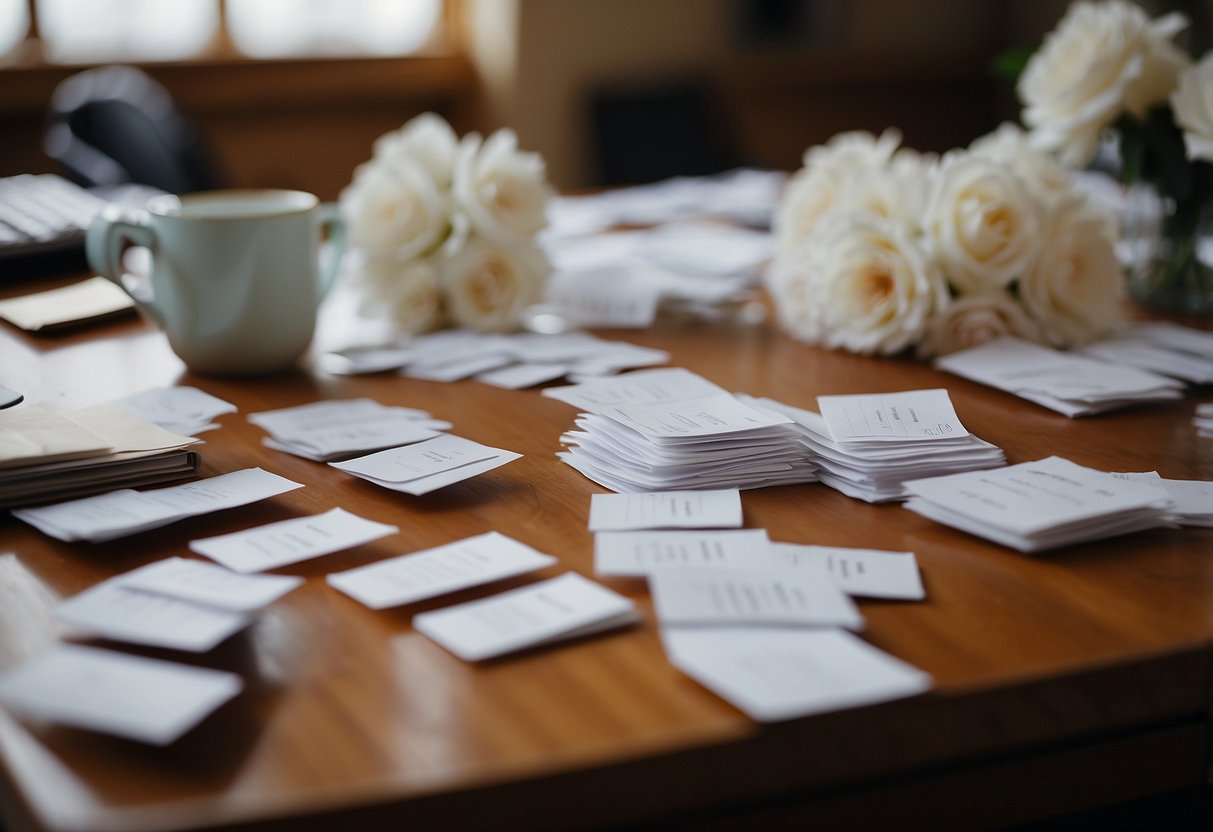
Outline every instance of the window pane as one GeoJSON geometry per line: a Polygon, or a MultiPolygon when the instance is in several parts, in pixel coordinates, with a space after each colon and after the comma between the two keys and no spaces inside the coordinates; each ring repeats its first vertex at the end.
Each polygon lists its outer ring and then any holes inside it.
{"type": "Polygon", "coordinates": [[[217,32],[218,10],[216,0],[37,0],[40,28],[48,59],[68,63],[113,60],[167,60],[191,57],[201,52],[217,32]]]}
{"type": "Polygon", "coordinates": [[[414,52],[425,46],[432,35],[440,17],[442,0],[229,0],[227,5],[229,31],[237,48],[248,55],[265,58],[310,55],[398,55],[414,52]]]}
{"type": "Polygon", "coordinates": [[[26,0],[0,0],[0,63],[23,40],[28,31],[29,19],[27,4],[26,0]]]}

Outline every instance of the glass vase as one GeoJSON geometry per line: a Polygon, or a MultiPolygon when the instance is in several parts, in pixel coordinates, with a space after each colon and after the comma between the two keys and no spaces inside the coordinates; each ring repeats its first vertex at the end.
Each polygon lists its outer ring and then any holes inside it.
{"type": "Polygon", "coordinates": [[[1128,292],[1134,301],[1150,309],[1181,314],[1213,314],[1213,200],[1189,201],[1177,204],[1175,200],[1162,196],[1152,184],[1140,182],[1130,186],[1122,230],[1122,255],[1128,268],[1128,292]]]}

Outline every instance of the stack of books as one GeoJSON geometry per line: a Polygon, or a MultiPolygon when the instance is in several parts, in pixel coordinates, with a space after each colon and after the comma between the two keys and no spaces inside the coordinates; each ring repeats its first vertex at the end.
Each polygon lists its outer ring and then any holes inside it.
{"type": "Polygon", "coordinates": [[[575,423],[581,429],[564,433],[560,440],[569,449],[557,455],[588,478],[616,492],[748,488],[816,480],[816,470],[806,457],[792,420],[779,414],[761,411],[695,374],[680,369],[648,371],[544,391],[548,395],[584,409],[575,423]]]}
{"type": "Polygon", "coordinates": [[[946,390],[934,389],[881,394],[818,396],[819,413],[796,408],[768,399],[749,399],[755,407],[792,418],[818,472],[819,481],[847,495],[873,503],[904,499],[906,480],[1004,466],[1005,456],[1001,449],[970,434],[958,418],[946,390]]]}
{"type": "Polygon", "coordinates": [[[62,415],[36,405],[25,405],[0,412],[0,509],[70,499],[118,489],[164,483],[196,476],[199,463],[198,454],[188,448],[199,440],[175,434],[142,419],[115,405],[101,405],[62,415]]]}

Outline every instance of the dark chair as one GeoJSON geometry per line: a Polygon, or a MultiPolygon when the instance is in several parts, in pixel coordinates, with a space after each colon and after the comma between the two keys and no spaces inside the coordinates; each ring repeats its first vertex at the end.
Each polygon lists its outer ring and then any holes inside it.
{"type": "Polygon", "coordinates": [[[151,186],[172,193],[184,193],[220,187],[223,183],[212,154],[200,130],[182,113],[167,90],[144,72],[133,67],[111,66],[84,71],[66,79],[54,91],[49,105],[44,134],[44,148],[48,155],[60,163],[69,177],[85,187],[110,186],[131,183],[151,186]]]}
{"type": "Polygon", "coordinates": [[[647,84],[599,89],[591,94],[591,114],[600,185],[640,184],[680,175],[694,176],[717,173],[740,165],[742,161],[725,121],[717,110],[704,82],[699,79],[672,79],[647,84]]]}

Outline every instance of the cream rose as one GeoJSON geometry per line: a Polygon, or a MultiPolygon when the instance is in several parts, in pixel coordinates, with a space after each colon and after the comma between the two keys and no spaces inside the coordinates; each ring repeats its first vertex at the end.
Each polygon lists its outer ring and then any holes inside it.
{"type": "Polygon", "coordinates": [[[416,258],[407,261],[364,259],[356,273],[363,290],[360,302],[360,313],[367,317],[388,319],[394,322],[406,333],[419,334],[433,330],[445,324],[437,265],[432,258],[416,258]]]}
{"type": "Polygon", "coordinates": [[[996,130],[977,139],[968,148],[972,155],[1005,165],[1021,177],[1038,199],[1046,202],[1072,191],[1071,175],[1069,170],[1057,162],[1055,158],[1033,147],[1027,134],[1015,124],[1007,122],[1000,125],[996,130]]]}
{"type": "Polygon", "coordinates": [[[899,131],[889,127],[878,137],[864,131],[853,131],[837,134],[824,144],[809,148],[804,154],[803,165],[806,169],[825,168],[835,175],[843,175],[858,167],[877,168],[887,165],[900,145],[901,137],[899,131]]]}
{"type": "Polygon", "coordinates": [[[1196,65],[1179,74],[1177,89],[1170,98],[1176,122],[1182,128],[1188,157],[1193,160],[1201,159],[1213,162],[1213,52],[1210,52],[1196,65]]]}
{"type": "Polygon", "coordinates": [[[457,252],[442,257],[441,280],[449,315],[456,325],[487,332],[509,331],[518,327],[524,310],[541,299],[550,268],[547,257],[537,245],[527,242],[503,245],[473,234],[457,252]]]}
{"type": "Polygon", "coordinates": [[[923,358],[946,354],[978,345],[997,338],[1010,335],[1033,341],[1041,341],[1040,328],[1027,317],[1024,309],[1006,292],[997,291],[955,298],[931,323],[925,337],[918,347],[918,355],[923,358]]]}
{"type": "Polygon", "coordinates": [[[1088,210],[1083,200],[1073,199],[1060,202],[1051,215],[1040,250],[1018,283],[1020,298],[1030,317],[1039,324],[1044,339],[1058,346],[1074,346],[1089,342],[1113,330],[1121,322],[1122,272],[1102,217],[1088,210]]]}
{"type": "Polygon", "coordinates": [[[839,183],[829,170],[802,168],[790,178],[774,214],[772,226],[777,250],[789,251],[795,248],[811,234],[815,225],[834,203],[839,193],[839,183]]]}
{"type": "Polygon", "coordinates": [[[546,225],[546,206],[554,191],[546,180],[543,159],[538,154],[519,152],[515,133],[503,128],[483,141],[475,133],[465,137],[456,156],[452,189],[456,204],[467,216],[471,226],[475,231],[496,242],[506,244],[532,237],[546,225]]]}
{"type": "Polygon", "coordinates": [[[1019,275],[1035,255],[1039,242],[1041,207],[1018,177],[1005,166],[983,158],[960,152],[945,157],[940,166],[925,214],[925,228],[931,249],[950,283],[962,293],[985,291],[1005,287],[1019,275]]]}
{"type": "Polygon", "coordinates": [[[412,119],[399,129],[381,136],[373,145],[373,155],[377,158],[389,161],[406,160],[418,165],[426,171],[439,189],[446,189],[450,186],[459,140],[448,122],[433,113],[426,113],[412,119]]]}
{"type": "Polygon", "coordinates": [[[795,337],[864,354],[893,354],[919,341],[934,315],[947,304],[947,291],[943,279],[903,224],[872,215],[838,213],[826,216],[807,240],[774,264],[771,283],[781,322],[795,337]]]}
{"type": "Polygon", "coordinates": [[[449,230],[448,200],[423,168],[405,158],[388,160],[373,160],[357,167],[352,183],[340,194],[340,203],[349,231],[351,243],[365,251],[371,258],[403,260],[425,254],[437,246],[449,230]]]}
{"type": "Polygon", "coordinates": [[[1141,117],[1152,106],[1165,100],[1175,85],[1176,75],[1187,64],[1187,57],[1170,40],[1188,24],[1183,15],[1171,14],[1152,22],[1142,9],[1127,0],[1110,0],[1100,3],[1075,1],[1027,64],[1016,91],[1025,107],[1022,118],[1031,130],[1031,141],[1040,149],[1056,153],[1067,166],[1082,167],[1095,155],[1102,132],[1125,110],[1141,117]]]}

